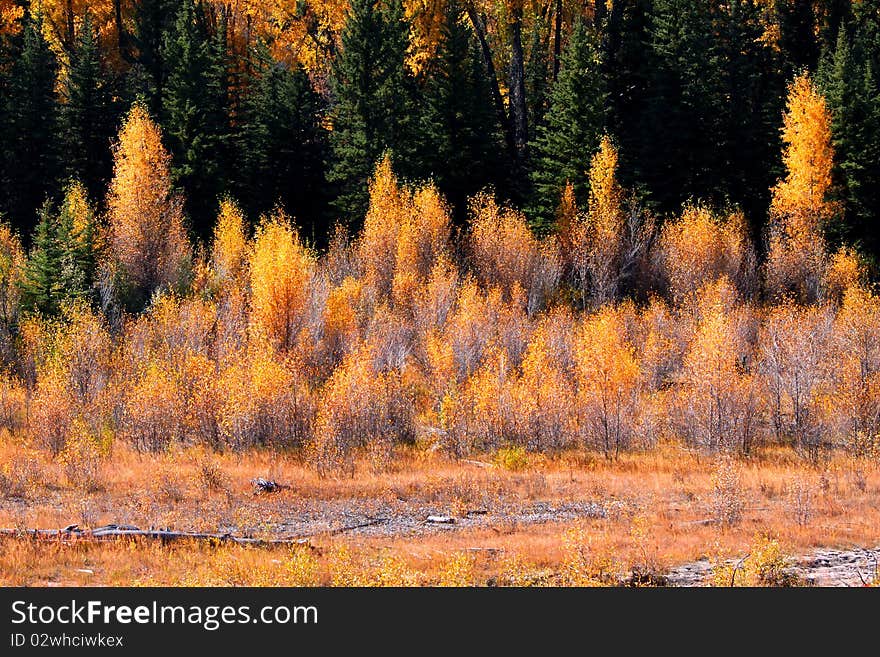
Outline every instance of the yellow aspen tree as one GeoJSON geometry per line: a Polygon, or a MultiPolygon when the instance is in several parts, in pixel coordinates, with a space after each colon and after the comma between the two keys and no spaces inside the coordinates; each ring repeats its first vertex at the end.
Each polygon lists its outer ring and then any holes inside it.
{"type": "Polygon", "coordinates": [[[370,201],[364,225],[357,248],[360,259],[363,264],[365,282],[381,297],[386,297],[392,292],[398,238],[404,218],[410,214],[411,195],[401,187],[392,169],[390,157],[387,153],[377,165],[369,186],[370,201]]]}
{"type": "Polygon", "coordinates": [[[11,331],[17,321],[19,304],[21,295],[21,285],[25,262],[25,253],[17,236],[7,224],[0,221],[0,353],[5,349],[7,340],[11,337],[11,331]]]}
{"type": "Polygon", "coordinates": [[[233,200],[227,198],[221,201],[218,217],[214,228],[211,246],[211,265],[221,285],[234,285],[242,281],[247,270],[248,248],[248,241],[245,228],[246,224],[245,216],[240,208],[233,200]]]}
{"type": "Polygon", "coordinates": [[[563,244],[569,246],[575,287],[581,291],[581,301],[585,306],[588,295],[597,306],[619,297],[621,284],[633,274],[633,270],[649,244],[653,229],[653,222],[641,212],[626,206],[625,192],[617,180],[618,152],[608,135],[602,138],[599,149],[591,159],[589,174],[589,199],[586,213],[578,213],[573,199],[566,198],[566,194],[574,195],[572,190],[564,189],[559,211],[568,215],[571,226],[563,237],[563,244]]]}
{"type": "Polygon", "coordinates": [[[684,360],[678,407],[678,430],[687,442],[711,450],[737,448],[747,455],[751,450],[757,427],[757,396],[753,377],[743,367],[749,348],[738,328],[737,307],[731,312],[729,298],[736,293],[729,281],[723,277],[700,290],[697,301],[699,321],[684,360]]]}
{"type": "Polygon", "coordinates": [[[618,153],[608,136],[603,136],[599,149],[591,160],[589,176],[589,201],[587,217],[588,225],[588,266],[590,273],[594,296],[599,305],[616,297],[624,245],[624,237],[623,233],[625,222],[623,203],[623,191],[616,179],[618,160],[618,153]]]}
{"type": "Polygon", "coordinates": [[[251,328],[255,337],[264,338],[277,348],[284,350],[293,347],[300,332],[305,326],[308,318],[311,289],[315,271],[315,258],[302,243],[289,217],[279,210],[273,216],[265,217],[257,229],[249,259],[251,297],[251,328]]]}
{"type": "Polygon", "coordinates": [[[849,452],[858,457],[870,457],[880,455],[880,298],[865,288],[858,286],[851,286],[845,291],[840,309],[834,321],[834,370],[835,388],[832,407],[838,430],[849,452]]]}
{"type": "Polygon", "coordinates": [[[827,257],[823,228],[825,223],[835,215],[835,205],[826,199],[831,185],[834,154],[831,138],[831,115],[824,98],[817,90],[808,75],[802,73],[789,85],[782,137],[784,145],[783,160],[787,174],[772,190],[770,233],[766,280],[768,290],[777,296],[792,295],[799,301],[810,302],[819,298],[827,257]]]}
{"type": "Polygon", "coordinates": [[[521,365],[521,375],[516,383],[515,394],[515,416],[518,420],[519,435],[517,442],[523,446],[534,450],[557,449],[570,446],[574,435],[574,400],[572,381],[568,379],[554,356],[550,333],[546,324],[542,324],[532,335],[521,365]]]}
{"type": "Polygon", "coordinates": [[[655,254],[658,273],[668,286],[673,298],[680,302],[694,296],[703,285],[725,277],[736,284],[742,294],[751,293],[755,256],[748,234],[748,230],[744,214],[736,212],[723,219],[717,217],[703,205],[688,205],[679,219],[665,223],[661,231],[655,254]]]}
{"type": "Polygon", "coordinates": [[[451,235],[451,223],[449,209],[434,185],[428,185],[416,191],[412,198],[411,211],[402,218],[399,226],[392,291],[395,303],[406,307],[412,303],[417,291],[425,282],[437,260],[448,255],[448,246],[451,235]]]}
{"type": "Polygon", "coordinates": [[[575,353],[578,390],[578,409],[580,413],[580,431],[587,446],[601,450],[607,458],[612,459],[629,446],[636,419],[637,404],[639,393],[640,367],[634,347],[627,339],[623,313],[614,308],[606,307],[594,314],[586,317],[576,336],[575,353]]]}
{"type": "Polygon", "coordinates": [[[170,171],[170,156],[162,144],[160,129],[153,121],[144,107],[138,104],[134,106],[125,120],[114,148],[114,174],[108,194],[108,245],[113,259],[123,277],[123,281],[139,295],[148,296],[158,289],[176,287],[184,282],[192,259],[191,248],[186,235],[181,198],[173,193],[170,171]]]}
{"type": "Polygon", "coordinates": [[[561,268],[558,246],[554,240],[542,242],[533,235],[522,213],[510,208],[500,206],[492,195],[481,193],[472,198],[470,204],[471,220],[470,249],[476,275],[484,286],[498,286],[506,300],[517,300],[530,316],[543,308],[556,288],[561,268]]]}

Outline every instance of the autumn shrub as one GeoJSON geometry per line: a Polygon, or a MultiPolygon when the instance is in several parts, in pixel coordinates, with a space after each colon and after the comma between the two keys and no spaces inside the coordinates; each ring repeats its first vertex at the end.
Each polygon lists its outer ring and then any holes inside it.
{"type": "Polygon", "coordinates": [[[319,391],[313,433],[309,448],[313,464],[321,475],[353,472],[356,450],[369,446],[378,449],[392,450],[397,443],[413,442],[415,435],[415,413],[410,393],[399,369],[377,369],[376,353],[369,345],[363,345],[346,357],[319,391]]]}
{"type": "Polygon", "coordinates": [[[14,456],[0,465],[0,498],[14,498],[27,499],[40,484],[45,483],[45,469],[37,458],[27,453],[23,453],[14,456]]]}
{"type": "Polygon", "coordinates": [[[634,439],[633,432],[637,419],[641,377],[640,368],[636,353],[626,334],[623,312],[609,307],[585,318],[577,332],[575,351],[577,388],[577,406],[579,431],[585,446],[602,452],[610,459],[630,447],[634,439]]]}
{"type": "Polygon", "coordinates": [[[273,216],[264,217],[257,229],[249,260],[251,298],[250,319],[252,332],[257,336],[263,337],[276,347],[283,350],[290,349],[309,319],[311,285],[315,274],[315,258],[304,246],[290,220],[282,211],[277,211],[273,216]]]}
{"type": "Polygon", "coordinates": [[[124,390],[122,397],[117,427],[120,437],[129,442],[136,450],[153,452],[165,450],[170,444],[182,442],[186,432],[186,406],[182,389],[178,378],[170,365],[161,361],[145,362],[134,374],[135,378],[124,390]]]}
{"type": "Polygon", "coordinates": [[[833,362],[832,372],[834,388],[829,416],[842,445],[854,456],[872,456],[876,451],[880,434],[880,299],[865,288],[854,286],[844,292],[842,304],[835,317],[828,359],[833,362]]]}
{"type": "Polygon", "coordinates": [[[715,522],[722,527],[729,527],[737,525],[741,522],[745,506],[744,487],[742,481],[741,469],[735,460],[727,455],[721,455],[716,461],[712,471],[712,486],[710,506],[715,522]]]}
{"type": "Polygon", "coordinates": [[[770,423],[777,441],[784,442],[789,441],[813,462],[817,461],[823,448],[828,446],[831,440],[829,421],[829,403],[832,391],[829,358],[833,321],[833,310],[826,305],[802,306],[791,303],[785,303],[769,310],[761,328],[756,367],[767,405],[770,423]]]}
{"type": "Polygon", "coordinates": [[[707,207],[700,205],[691,205],[686,207],[679,219],[664,224],[655,249],[654,258],[660,279],[665,282],[676,299],[681,300],[696,293],[703,285],[724,277],[734,284],[742,295],[747,296],[754,292],[755,274],[755,258],[754,251],[748,236],[748,227],[744,216],[740,213],[732,213],[724,218],[717,217],[707,207]]]}
{"type": "Polygon", "coordinates": [[[220,375],[217,382],[217,421],[223,446],[238,450],[257,446],[300,447],[309,441],[315,410],[314,397],[295,361],[280,359],[267,347],[256,344],[236,358],[220,375]]]}
{"type": "Polygon", "coordinates": [[[103,479],[102,468],[103,462],[109,455],[112,444],[110,437],[106,434],[102,436],[93,432],[89,424],[79,417],[73,423],[63,450],[60,454],[59,459],[63,465],[63,472],[68,483],[73,487],[89,493],[103,488],[103,479]]]}
{"type": "Polygon", "coordinates": [[[748,554],[741,559],[719,564],[713,570],[712,585],[719,587],[731,587],[738,586],[755,587],[759,586],[776,587],[788,587],[801,585],[800,580],[792,570],[792,563],[783,551],[778,540],[766,535],[757,535],[753,541],[748,554]]]}
{"type": "Polygon", "coordinates": [[[0,371],[0,430],[5,430],[11,433],[17,433],[27,425],[27,394],[25,388],[17,378],[0,371]]]}
{"type": "Polygon", "coordinates": [[[496,451],[493,459],[496,464],[507,470],[516,472],[527,468],[529,463],[528,455],[525,449],[520,446],[515,446],[511,447],[502,447],[496,451]]]}
{"type": "Polygon", "coordinates": [[[595,307],[619,298],[621,293],[631,291],[635,277],[643,273],[643,260],[654,234],[654,221],[633,200],[629,199],[617,179],[618,151],[608,136],[604,136],[591,160],[589,172],[589,200],[586,212],[578,212],[572,186],[564,188],[559,210],[559,238],[562,260],[570,274],[581,305],[585,307],[589,299],[595,307]]]}
{"type": "Polygon", "coordinates": [[[760,407],[761,400],[756,380],[748,368],[752,348],[739,326],[743,321],[741,305],[725,303],[725,298],[731,294],[728,283],[723,279],[717,283],[706,285],[699,294],[696,330],[685,354],[672,420],[678,434],[690,444],[711,450],[736,449],[748,455],[759,433],[760,407]]]}
{"type": "Polygon", "coordinates": [[[18,237],[8,224],[0,219],[0,364],[10,364],[13,356],[13,337],[19,316],[19,307],[25,260],[25,253],[18,237]]]}
{"type": "Polygon", "coordinates": [[[534,236],[528,226],[524,215],[512,209],[500,206],[494,198],[487,194],[479,194],[472,199],[470,204],[471,220],[469,243],[473,269],[480,283],[486,287],[498,285],[506,301],[516,300],[530,316],[544,307],[556,289],[561,270],[557,244],[552,240],[542,242],[534,236]]]}
{"type": "Polygon", "coordinates": [[[576,411],[576,397],[571,369],[566,368],[565,355],[561,357],[550,341],[551,336],[546,327],[542,326],[534,331],[521,364],[519,377],[512,385],[515,425],[515,433],[508,438],[531,450],[550,450],[573,446],[577,442],[576,411]]]}

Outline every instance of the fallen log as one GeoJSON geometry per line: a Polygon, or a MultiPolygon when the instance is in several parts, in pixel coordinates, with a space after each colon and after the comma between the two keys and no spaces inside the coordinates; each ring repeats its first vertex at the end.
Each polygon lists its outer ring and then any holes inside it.
{"type": "Polygon", "coordinates": [[[183,540],[204,541],[215,543],[229,543],[252,546],[309,545],[309,537],[293,537],[274,539],[264,539],[236,536],[229,533],[212,533],[177,531],[165,529],[141,529],[135,526],[112,524],[90,529],[81,529],[76,525],[70,525],[62,529],[18,529],[0,528],[0,537],[21,538],[27,537],[38,540],[71,540],[93,542],[126,539],[158,540],[164,542],[170,542],[183,540]]]}

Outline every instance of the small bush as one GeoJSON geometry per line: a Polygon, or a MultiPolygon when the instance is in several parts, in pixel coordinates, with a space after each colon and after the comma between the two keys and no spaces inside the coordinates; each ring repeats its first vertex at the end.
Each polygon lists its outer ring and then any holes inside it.
{"type": "Polygon", "coordinates": [[[712,475],[712,494],[711,505],[715,521],[722,526],[736,526],[741,520],[745,506],[740,471],[733,459],[726,454],[719,458],[712,475]]]}
{"type": "Polygon", "coordinates": [[[529,457],[524,448],[520,446],[512,446],[510,447],[504,447],[497,450],[494,457],[494,462],[499,466],[510,471],[520,471],[526,469],[529,464],[529,457]]]}

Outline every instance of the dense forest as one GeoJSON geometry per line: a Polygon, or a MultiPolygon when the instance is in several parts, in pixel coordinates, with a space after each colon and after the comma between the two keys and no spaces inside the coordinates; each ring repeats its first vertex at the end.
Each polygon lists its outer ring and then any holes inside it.
{"type": "Polygon", "coordinates": [[[531,227],[542,235],[551,230],[563,186],[570,181],[579,205],[587,202],[587,169],[604,133],[620,147],[620,181],[659,215],[678,212],[686,200],[698,200],[719,208],[741,208],[759,238],[775,180],[782,174],[780,131],[786,87],[797,73],[810,72],[832,110],[835,154],[833,198],[840,202],[830,239],[851,242],[872,258],[879,250],[872,224],[880,214],[880,5],[872,0],[663,0],[492,2],[477,0],[321,0],[316,2],[269,0],[1,0],[0,7],[0,119],[2,143],[0,213],[28,240],[45,201],[57,204],[69,179],[79,180],[101,213],[112,170],[111,142],[132,105],[139,101],[159,124],[171,159],[172,186],[181,193],[192,238],[207,239],[222,195],[234,196],[250,218],[282,205],[297,221],[310,241],[322,246],[336,221],[357,229],[367,205],[367,177],[384,152],[391,152],[396,171],[409,181],[432,180],[451,205],[456,223],[464,223],[468,197],[487,188],[526,212],[531,227]]]}
{"type": "Polygon", "coordinates": [[[457,455],[511,444],[534,451],[585,445],[610,457],[671,438],[699,447],[749,453],[759,444],[789,444],[814,461],[833,446],[864,456],[880,450],[880,299],[872,292],[880,195],[880,2],[836,0],[713,1],[633,0],[588,3],[352,2],[351,6],[176,0],[19,3],[0,0],[2,120],[0,259],[0,431],[24,436],[63,458],[102,455],[117,438],[145,451],[194,442],[220,449],[268,445],[302,448],[321,472],[345,470],[362,447],[382,463],[400,443],[424,442],[457,455]]]}

